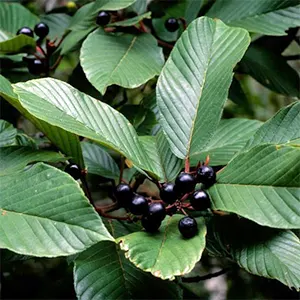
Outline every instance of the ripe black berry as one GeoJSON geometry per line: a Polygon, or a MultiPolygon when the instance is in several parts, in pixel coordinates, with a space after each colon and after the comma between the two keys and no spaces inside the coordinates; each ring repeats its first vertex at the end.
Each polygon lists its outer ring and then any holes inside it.
{"type": "Polygon", "coordinates": [[[65,172],[69,174],[71,176],[76,180],[78,180],[81,176],[81,170],[78,165],[74,164],[70,164],[65,167],[65,172]]]}
{"type": "Polygon", "coordinates": [[[20,28],[17,32],[16,35],[22,34],[26,35],[30,37],[34,37],[34,33],[33,33],[32,29],[31,29],[28,27],[24,27],[20,28]]]}
{"type": "Polygon", "coordinates": [[[193,208],[196,210],[200,211],[205,210],[208,208],[210,208],[210,198],[208,194],[203,190],[197,190],[192,196],[190,200],[190,202],[193,208]]]}
{"type": "Polygon", "coordinates": [[[198,228],[196,220],[194,218],[186,216],[180,220],[178,224],[178,228],[183,237],[187,238],[191,238],[195,236],[197,234],[198,228]]]}
{"type": "Polygon", "coordinates": [[[99,26],[103,26],[107,25],[110,21],[110,14],[108,12],[104,11],[100,11],[97,17],[96,22],[99,26]]]}
{"type": "Polygon", "coordinates": [[[183,173],[180,173],[176,179],[175,184],[175,189],[177,193],[181,194],[185,194],[191,192],[195,189],[196,182],[194,177],[190,174],[182,172],[183,173]]]}
{"type": "Polygon", "coordinates": [[[216,174],[212,167],[206,166],[204,165],[198,168],[200,169],[197,170],[197,174],[196,176],[197,180],[199,183],[203,183],[207,188],[213,185],[216,181],[216,174]]]}
{"type": "Polygon", "coordinates": [[[165,28],[170,32],[175,32],[179,27],[179,23],[177,19],[175,18],[170,18],[165,21],[165,28]]]}
{"type": "Polygon", "coordinates": [[[49,29],[48,25],[42,22],[41,22],[36,25],[35,24],[34,30],[35,34],[39,37],[43,39],[44,38],[48,35],[49,31],[49,29]]]}
{"type": "Polygon", "coordinates": [[[162,200],[167,203],[170,204],[174,203],[177,199],[177,194],[175,190],[175,184],[171,183],[167,183],[163,185],[160,191],[160,196],[161,200],[162,200]]]}
{"type": "Polygon", "coordinates": [[[150,219],[161,221],[166,217],[166,211],[165,207],[162,203],[156,202],[158,203],[152,203],[149,205],[149,209],[148,214],[150,219]]]}
{"type": "Polygon", "coordinates": [[[143,215],[148,213],[148,203],[146,199],[142,196],[137,194],[135,194],[130,204],[129,205],[129,209],[132,214],[139,215],[143,215]]]}
{"type": "Polygon", "coordinates": [[[149,216],[143,216],[141,222],[144,229],[148,232],[156,232],[159,228],[161,224],[161,221],[159,220],[155,220],[149,216]]]}
{"type": "Polygon", "coordinates": [[[48,68],[47,67],[46,62],[39,59],[32,59],[28,60],[27,66],[30,73],[34,75],[39,75],[44,74],[48,72],[48,68]]]}
{"type": "Polygon", "coordinates": [[[133,192],[131,188],[128,184],[122,183],[118,185],[117,185],[114,191],[114,195],[117,200],[121,206],[126,207],[129,205],[133,197],[133,192]]]}

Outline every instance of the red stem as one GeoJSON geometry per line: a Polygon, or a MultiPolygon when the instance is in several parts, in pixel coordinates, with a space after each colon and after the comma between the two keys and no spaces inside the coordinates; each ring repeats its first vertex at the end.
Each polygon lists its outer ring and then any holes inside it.
{"type": "Polygon", "coordinates": [[[188,173],[189,173],[190,169],[190,161],[188,156],[185,161],[185,172],[188,173]]]}

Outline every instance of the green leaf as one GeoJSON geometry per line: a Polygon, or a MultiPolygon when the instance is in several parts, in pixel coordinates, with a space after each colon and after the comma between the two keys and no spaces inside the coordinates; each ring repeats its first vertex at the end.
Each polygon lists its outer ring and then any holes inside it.
{"type": "Polygon", "coordinates": [[[234,118],[232,119],[225,119],[221,120],[218,126],[214,135],[206,147],[201,152],[194,155],[190,158],[190,163],[194,166],[200,161],[204,161],[208,154],[210,158],[209,164],[213,166],[226,165],[245,145],[249,139],[262,124],[262,122],[254,120],[242,119],[234,118]]]}
{"type": "Polygon", "coordinates": [[[100,10],[104,10],[109,11],[114,11],[122,9],[127,7],[134,3],[137,0],[98,0],[94,2],[89,3],[80,8],[73,17],[70,25],[69,29],[78,31],[79,30],[87,30],[88,28],[92,29],[97,27],[96,22],[96,18],[100,10]]]}
{"type": "Polygon", "coordinates": [[[176,44],[160,75],[157,86],[157,100],[161,115],[160,121],[169,141],[173,153],[180,158],[184,158],[204,149],[213,135],[218,125],[233,75],[232,70],[235,65],[242,57],[250,41],[248,33],[242,29],[228,27],[219,20],[215,21],[204,16],[191,23],[176,44]]]}
{"type": "Polygon", "coordinates": [[[286,107],[281,109],[277,114],[266,122],[256,132],[246,145],[244,150],[249,150],[249,149],[261,144],[268,144],[266,143],[275,144],[279,144],[292,143],[300,145],[300,129],[300,102],[298,101],[286,107]]]}
{"type": "Polygon", "coordinates": [[[176,276],[180,276],[189,273],[200,259],[205,246],[206,225],[203,218],[197,220],[199,231],[197,235],[190,239],[184,239],[178,230],[178,222],[184,216],[175,214],[171,217],[167,216],[163,222],[158,233],[152,234],[142,231],[133,233],[122,237],[118,239],[121,249],[125,251],[125,256],[135,265],[139,268],[147,272],[151,272],[154,276],[166,279],[174,280],[176,276]]]}
{"type": "Polygon", "coordinates": [[[249,1],[231,0],[218,0],[212,7],[207,14],[207,16],[220,18],[224,22],[231,26],[235,26],[244,28],[251,32],[255,32],[268,35],[286,35],[286,30],[292,27],[300,26],[299,12],[300,6],[298,0],[259,0],[261,1],[253,0],[249,1]]]}
{"type": "Polygon", "coordinates": [[[151,12],[147,12],[147,13],[142,14],[135,17],[131,18],[125,20],[112,23],[110,23],[105,27],[119,27],[117,26],[124,27],[129,27],[137,24],[144,19],[151,19],[151,12]]]}
{"type": "Polygon", "coordinates": [[[28,52],[34,50],[36,46],[36,43],[34,39],[26,35],[20,34],[22,35],[15,36],[9,39],[0,42],[0,53],[16,54],[17,53],[28,52]]]}
{"type": "Polygon", "coordinates": [[[164,61],[162,49],[158,47],[156,39],[151,34],[142,34],[138,35],[126,34],[118,35],[105,33],[102,29],[98,29],[89,35],[83,44],[81,49],[80,60],[84,71],[89,81],[103,94],[105,93],[107,86],[114,84],[127,88],[133,88],[139,86],[160,73],[164,61]],[[92,50],[97,48],[97,51],[92,50]]]}
{"type": "Polygon", "coordinates": [[[243,268],[253,274],[273,279],[277,279],[287,286],[296,288],[298,291],[300,288],[300,271],[299,267],[300,245],[299,239],[291,230],[276,230],[260,226],[254,223],[245,220],[224,218],[226,220],[219,220],[215,221],[213,226],[215,243],[219,245],[221,252],[235,261],[243,268]]]}
{"type": "Polygon", "coordinates": [[[282,94],[287,95],[293,97],[300,97],[300,91],[299,76],[293,68],[289,66],[286,60],[280,55],[267,50],[263,48],[258,46],[253,45],[250,46],[240,64],[241,71],[247,73],[263,85],[276,92],[282,94]]]}
{"type": "Polygon", "coordinates": [[[62,37],[69,26],[71,19],[72,18],[68,15],[63,13],[55,13],[51,14],[47,14],[43,16],[42,15],[41,22],[42,22],[46,23],[49,27],[49,32],[48,37],[52,40],[57,38],[58,39],[62,37]]]}
{"type": "Polygon", "coordinates": [[[33,29],[35,25],[39,20],[39,18],[33,14],[23,6],[21,4],[13,3],[6,3],[0,2],[0,41],[3,41],[3,34],[6,40],[8,38],[7,34],[11,36],[11,35],[15,35],[17,31],[21,28],[25,26],[29,27],[33,29]]]}
{"type": "Polygon", "coordinates": [[[90,205],[84,195],[77,182],[72,179],[69,175],[55,168],[40,163],[35,165],[28,170],[23,172],[0,177],[0,248],[8,249],[20,254],[50,257],[70,255],[84,250],[96,243],[103,240],[113,240],[103,224],[100,218],[90,205]]]}
{"type": "Polygon", "coordinates": [[[162,131],[161,131],[155,136],[144,136],[139,138],[144,147],[148,155],[156,166],[155,169],[160,170],[159,176],[162,181],[168,182],[174,180],[182,168],[183,164],[182,160],[175,156],[171,151],[168,143],[162,131]]]}
{"type": "Polygon", "coordinates": [[[41,119],[37,118],[24,108],[21,104],[19,100],[17,95],[13,91],[10,83],[7,79],[0,75],[0,95],[13,106],[26,118],[30,121],[40,130],[47,136],[50,141],[54,144],[65,154],[73,159],[80,167],[84,168],[84,164],[79,140],[78,136],[68,132],[58,127],[50,125],[49,123],[45,122],[41,119]]]}
{"type": "Polygon", "coordinates": [[[262,145],[253,148],[247,152],[242,153],[234,158],[217,176],[217,183],[209,189],[214,209],[232,212],[254,221],[261,225],[277,228],[300,228],[300,212],[299,208],[300,202],[300,148],[280,145],[262,145]]]}
{"type": "Polygon", "coordinates": [[[88,173],[94,174],[102,176],[113,179],[119,178],[120,171],[117,164],[107,152],[99,146],[95,144],[93,144],[86,142],[82,142],[81,144],[83,152],[84,161],[87,168],[88,173]]]}
{"type": "MultiPolygon", "coordinates": [[[[17,131],[13,126],[13,125],[4,120],[0,120],[0,147],[2,147],[16,144],[16,141],[17,131]]],[[[1,155],[1,151],[0,153],[1,155]]],[[[2,152],[2,149],[1,150],[2,152]]]]}
{"type": "MultiPolygon", "coordinates": [[[[111,242],[100,242],[79,255],[75,261],[74,273],[75,289],[78,299],[82,300],[89,299],[144,299],[145,297],[148,299],[181,299],[179,290],[175,283],[168,281],[163,281],[149,274],[144,272],[137,268],[125,258],[124,254],[117,245],[111,242]]],[[[129,233],[125,225],[120,222],[110,221],[108,227],[116,238],[120,233],[125,234],[129,233]]]]}
{"type": "Polygon", "coordinates": [[[48,78],[43,79],[33,80],[24,83],[19,83],[14,86],[16,91],[19,96],[21,105],[37,118],[42,119],[43,121],[72,133],[89,138],[115,150],[132,161],[136,165],[145,170],[156,173],[141,144],[139,143],[137,135],[133,127],[124,116],[108,105],[87,95],[82,93],[68,84],[59,80],[48,78]]]}
{"type": "Polygon", "coordinates": [[[20,171],[24,169],[27,165],[32,163],[41,161],[46,162],[56,162],[65,161],[66,159],[62,154],[55,152],[51,151],[35,150],[29,147],[15,146],[5,147],[5,148],[1,149],[0,154],[0,175],[6,175],[10,173],[15,173],[16,171],[20,171]]]}

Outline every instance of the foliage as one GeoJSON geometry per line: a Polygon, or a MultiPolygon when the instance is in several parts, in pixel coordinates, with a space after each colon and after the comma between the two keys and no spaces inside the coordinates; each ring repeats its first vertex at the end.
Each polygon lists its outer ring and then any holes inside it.
{"type": "MultiPolygon", "coordinates": [[[[236,0],[197,1],[151,1],[146,5],[134,0],[96,0],[79,2],[75,10],[72,4],[48,12],[32,10],[32,6],[0,1],[0,90],[2,113],[0,124],[0,247],[6,253],[7,261],[23,260],[32,257],[65,257],[74,267],[74,287],[78,299],[133,298],[183,299],[183,291],[198,293],[185,282],[186,276],[198,276],[196,267],[206,249],[210,255],[231,261],[253,274],[277,280],[299,292],[300,286],[300,240],[294,232],[300,229],[300,126],[299,77],[294,64],[283,54],[284,50],[300,39],[292,28],[299,26],[299,2],[292,0],[251,0],[246,3],[236,0]],[[159,230],[153,233],[145,223],[151,212],[132,214],[138,208],[121,202],[114,187],[121,182],[126,183],[146,201],[146,206],[165,202],[166,217],[159,221],[159,230]],[[286,101],[269,120],[253,120],[257,108],[248,79],[253,78],[267,89],[271,95],[282,94],[286,101]],[[176,199],[168,204],[161,192],[165,183],[173,183],[181,171],[189,173],[194,186],[183,194],[176,190],[176,199]],[[199,187],[206,190],[212,206],[205,211],[195,211],[188,201],[199,187]],[[199,227],[192,238],[180,235],[178,224],[184,213],[194,217],[199,227]],[[48,38],[15,34],[23,26],[33,28],[40,20],[49,26],[48,38]],[[212,166],[211,172],[217,171],[216,181],[208,185],[198,179],[200,168],[212,166]],[[110,21],[100,28],[95,22],[100,11],[109,12],[110,21]],[[163,24],[170,17],[175,17],[179,27],[175,32],[168,32],[163,24]],[[77,164],[80,180],[76,180],[63,169],[77,164]],[[10,120],[11,112],[17,111],[26,121],[10,120]],[[30,63],[42,63],[43,69],[30,69],[30,63]],[[235,112],[230,116],[230,106],[235,112]]],[[[262,101],[258,104],[264,111],[268,108],[262,101]]]]}

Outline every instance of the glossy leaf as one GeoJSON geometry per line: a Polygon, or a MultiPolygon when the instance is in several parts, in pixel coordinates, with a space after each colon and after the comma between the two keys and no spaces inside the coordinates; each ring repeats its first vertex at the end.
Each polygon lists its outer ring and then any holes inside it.
{"type": "Polygon", "coordinates": [[[297,145],[300,145],[300,129],[300,102],[298,101],[286,107],[281,109],[277,114],[266,122],[256,132],[246,145],[244,150],[249,150],[257,145],[269,143],[272,144],[282,144],[289,143],[297,145]]]}
{"type": "Polygon", "coordinates": [[[190,24],[188,28],[179,39],[162,71],[157,84],[157,100],[161,115],[160,122],[166,134],[172,150],[177,157],[184,158],[204,149],[213,135],[218,125],[224,104],[226,100],[232,77],[232,70],[236,63],[241,59],[249,44],[249,35],[245,30],[237,28],[230,28],[218,20],[216,21],[205,17],[201,17],[190,24]]]}
{"type": "Polygon", "coordinates": [[[36,46],[36,43],[34,39],[28,36],[21,34],[22,35],[15,36],[9,39],[0,42],[0,53],[17,54],[15,53],[29,52],[34,50],[36,46]]]}
{"type": "Polygon", "coordinates": [[[104,95],[107,87],[113,84],[128,88],[132,88],[137,87],[159,74],[163,65],[164,61],[162,49],[157,46],[157,41],[152,35],[148,34],[133,35],[129,34],[117,35],[105,33],[102,29],[98,30],[90,34],[85,41],[81,49],[80,60],[86,76],[93,85],[104,95]],[[97,48],[97,51],[92,50],[97,48]]]}
{"type": "Polygon", "coordinates": [[[277,228],[300,228],[300,212],[299,208],[300,200],[300,148],[280,145],[267,145],[267,144],[252,148],[252,149],[235,157],[217,176],[217,183],[209,189],[213,204],[214,209],[232,212],[254,221],[261,225],[277,228]]]}
{"type": "Polygon", "coordinates": [[[73,159],[73,161],[83,168],[84,166],[82,154],[78,136],[68,132],[58,127],[50,125],[50,124],[38,118],[33,115],[22,106],[19,100],[17,95],[13,92],[12,87],[9,81],[0,75],[0,95],[13,106],[26,118],[30,121],[40,130],[47,136],[50,141],[54,144],[65,154],[73,159]]]}
{"type": "Polygon", "coordinates": [[[137,24],[144,19],[150,19],[151,17],[151,12],[147,12],[147,13],[142,14],[135,17],[131,18],[125,20],[112,23],[109,23],[106,27],[116,27],[120,26],[121,27],[125,27],[132,26],[137,24]]]}
{"type": "Polygon", "coordinates": [[[8,38],[7,33],[12,37],[12,35],[16,35],[16,32],[21,28],[25,26],[32,28],[32,29],[39,20],[38,17],[33,14],[23,6],[21,4],[13,3],[6,3],[0,2],[0,41],[6,40],[8,38]],[[3,40],[3,33],[5,37],[3,40]]]}
{"type": "Polygon", "coordinates": [[[226,165],[245,145],[255,132],[263,123],[259,121],[235,118],[232,119],[225,119],[221,120],[214,135],[206,147],[199,153],[197,153],[190,158],[191,165],[197,165],[198,161],[205,161],[207,154],[210,158],[209,164],[213,166],[226,165]]]}
{"type": "Polygon", "coordinates": [[[100,241],[113,240],[103,224],[100,218],[90,205],[84,195],[78,184],[68,175],[55,168],[39,163],[26,171],[1,177],[0,184],[0,247],[11,250],[17,253],[28,255],[51,257],[69,255],[82,251],[94,244],[100,241]]]}
{"type": "Polygon", "coordinates": [[[231,0],[218,0],[212,7],[207,14],[207,16],[219,18],[230,26],[235,26],[244,28],[251,32],[255,32],[268,35],[286,35],[285,31],[290,28],[300,26],[299,11],[300,8],[299,1],[295,0],[262,0],[258,1],[254,0],[249,1],[231,0]]]}
{"type": "MultiPolygon", "coordinates": [[[[2,147],[16,144],[16,139],[17,131],[13,126],[13,125],[4,120],[0,120],[0,147],[2,147]]],[[[0,153],[1,155],[1,151],[0,153]]]]}
{"type": "Polygon", "coordinates": [[[32,163],[41,161],[46,162],[55,162],[64,161],[67,159],[61,154],[56,152],[39,150],[40,151],[27,147],[15,146],[5,147],[5,148],[1,149],[0,154],[0,175],[6,175],[10,173],[15,173],[16,171],[20,171],[24,169],[27,165],[32,163]]]}
{"type": "Polygon", "coordinates": [[[300,243],[299,239],[292,231],[286,230],[276,230],[260,226],[247,220],[243,219],[221,218],[225,220],[215,220],[211,231],[208,231],[208,236],[213,237],[212,239],[207,241],[208,247],[211,248],[212,242],[219,247],[219,251],[223,256],[227,256],[238,263],[243,268],[253,274],[273,279],[277,279],[287,286],[296,288],[298,291],[300,288],[300,271],[298,261],[300,254],[300,243]]]}
{"type": "Polygon", "coordinates": [[[300,83],[299,76],[297,73],[287,62],[281,55],[274,53],[258,46],[252,45],[254,46],[250,46],[240,64],[240,70],[250,75],[251,76],[263,85],[272,90],[276,92],[281,94],[286,95],[293,97],[300,97],[300,83]]]}
{"type": "Polygon", "coordinates": [[[124,116],[108,105],[80,92],[68,84],[59,80],[47,78],[47,79],[32,80],[25,83],[19,83],[14,86],[17,93],[19,95],[21,104],[34,116],[43,120],[43,121],[72,133],[89,138],[115,150],[129,159],[140,168],[156,173],[151,164],[142,146],[138,141],[138,138],[133,127],[124,116]]]}
{"type": "MultiPolygon", "coordinates": [[[[89,299],[146,299],[180,299],[180,293],[176,284],[169,281],[163,281],[137,268],[125,258],[124,254],[117,245],[111,242],[100,242],[82,253],[76,258],[74,272],[75,288],[78,299],[82,300],[89,299]]],[[[108,227],[115,237],[121,234],[128,234],[127,224],[115,221],[110,221],[108,227]]]]}
{"type": "Polygon", "coordinates": [[[114,179],[118,178],[120,173],[119,167],[109,154],[103,149],[100,146],[86,142],[82,142],[81,144],[83,152],[84,161],[87,168],[88,173],[94,174],[114,179]]]}
{"type": "Polygon", "coordinates": [[[183,167],[183,163],[182,160],[175,156],[171,151],[168,143],[162,131],[161,131],[155,136],[144,136],[139,138],[142,143],[146,152],[151,159],[153,163],[157,165],[154,169],[160,170],[159,176],[162,181],[168,182],[174,180],[175,178],[183,167]]]}
{"type": "Polygon", "coordinates": [[[199,231],[197,235],[190,239],[184,239],[178,230],[178,222],[184,216],[175,214],[171,217],[167,216],[163,222],[158,233],[152,234],[142,231],[133,233],[122,237],[118,239],[121,249],[125,251],[125,256],[135,265],[139,268],[147,272],[151,272],[154,276],[166,279],[174,280],[176,275],[177,276],[183,275],[189,273],[200,259],[205,246],[205,242],[206,228],[204,219],[199,219],[197,220],[199,231]]]}

